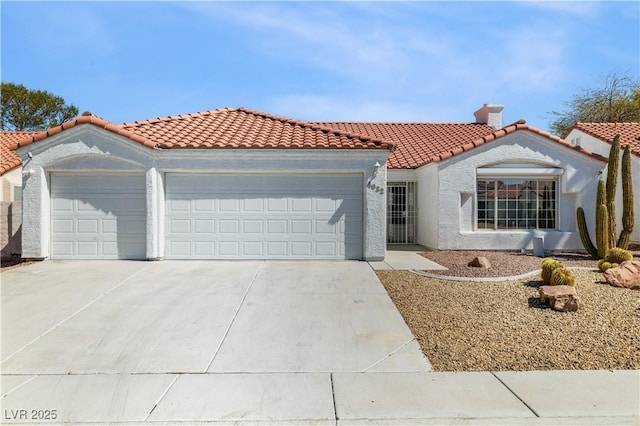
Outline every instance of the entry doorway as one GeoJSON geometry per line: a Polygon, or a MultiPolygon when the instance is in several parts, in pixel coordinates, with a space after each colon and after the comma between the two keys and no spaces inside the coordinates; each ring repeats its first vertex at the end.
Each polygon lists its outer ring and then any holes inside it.
{"type": "Polygon", "coordinates": [[[387,244],[416,244],[417,207],[416,209],[416,182],[389,182],[387,185],[387,244]]]}

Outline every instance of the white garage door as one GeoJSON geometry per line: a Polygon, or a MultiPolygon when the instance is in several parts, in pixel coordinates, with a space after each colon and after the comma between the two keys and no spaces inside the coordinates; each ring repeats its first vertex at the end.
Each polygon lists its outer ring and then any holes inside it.
{"type": "Polygon", "coordinates": [[[143,175],[116,174],[80,174],[52,173],[51,178],[51,259],[144,259],[146,254],[146,207],[145,180],[143,175]]]}
{"type": "Polygon", "coordinates": [[[166,248],[168,258],[232,258],[272,259],[285,258],[316,259],[362,259],[362,218],[363,188],[362,177],[356,174],[332,175],[204,175],[167,174],[166,180],[167,219],[166,248]]]}

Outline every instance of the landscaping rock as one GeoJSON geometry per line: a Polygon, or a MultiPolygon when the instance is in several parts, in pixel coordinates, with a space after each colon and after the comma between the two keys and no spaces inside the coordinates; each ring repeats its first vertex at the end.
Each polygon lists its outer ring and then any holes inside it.
{"type": "Polygon", "coordinates": [[[558,285],[559,286],[543,286],[539,287],[539,294],[541,303],[548,304],[552,309],[563,312],[574,312],[578,310],[579,306],[579,299],[577,295],[575,287],[558,285]]]}
{"type": "Polygon", "coordinates": [[[478,256],[468,263],[468,266],[473,267],[479,267],[487,269],[491,268],[491,264],[487,258],[482,256],[478,256]]]}
{"type": "Polygon", "coordinates": [[[640,290],[640,260],[623,261],[619,267],[607,269],[604,273],[604,277],[607,283],[615,287],[627,288],[631,289],[640,290]]]}

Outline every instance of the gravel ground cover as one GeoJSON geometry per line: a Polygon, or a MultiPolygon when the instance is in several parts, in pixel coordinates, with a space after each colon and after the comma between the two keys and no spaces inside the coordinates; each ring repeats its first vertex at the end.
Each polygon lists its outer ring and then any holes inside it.
{"type": "MultiPolygon", "coordinates": [[[[539,276],[513,281],[492,281],[488,282],[452,281],[424,277],[407,271],[377,271],[379,277],[436,371],[515,371],[565,369],[640,369],[640,291],[615,288],[605,284],[601,273],[594,269],[575,269],[581,306],[576,313],[556,312],[539,303],[538,290],[541,280],[539,276]]],[[[493,253],[481,252],[494,265],[511,265],[510,270],[500,266],[493,271],[501,276],[511,276],[540,268],[540,258],[502,252],[493,253]]],[[[427,257],[450,268],[454,275],[471,274],[466,265],[476,254],[472,252],[428,252],[427,257]]],[[[582,255],[564,255],[566,265],[594,268],[597,262],[582,255]]]]}
{"type": "MultiPolygon", "coordinates": [[[[541,258],[528,254],[523,255],[518,252],[459,251],[448,250],[441,251],[430,251],[419,254],[439,264],[448,268],[448,270],[441,270],[428,271],[429,273],[446,276],[467,277],[503,277],[519,275],[540,269],[541,258]],[[482,256],[487,258],[491,264],[490,269],[466,266],[475,256],[482,256]]],[[[597,268],[597,262],[587,255],[571,253],[557,253],[552,256],[561,259],[567,267],[582,267],[597,268]]]]}

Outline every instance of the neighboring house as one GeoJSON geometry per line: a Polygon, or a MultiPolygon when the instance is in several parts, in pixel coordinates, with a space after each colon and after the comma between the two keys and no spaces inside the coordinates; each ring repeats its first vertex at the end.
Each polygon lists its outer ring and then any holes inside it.
{"type": "MultiPolygon", "coordinates": [[[[476,123],[319,123],[339,129],[377,137],[397,144],[387,163],[387,231],[389,243],[417,243],[433,249],[476,249],[509,250],[532,249],[534,237],[543,237],[546,250],[583,250],[576,226],[575,213],[577,205],[594,205],[597,181],[606,163],[606,158],[528,125],[523,120],[502,128],[502,105],[485,105],[475,112],[476,123]]],[[[593,219],[587,223],[593,231],[593,219]]]]}
{"type": "MultiPolygon", "coordinates": [[[[634,193],[634,208],[635,224],[631,239],[634,243],[640,243],[640,123],[577,123],[569,132],[565,139],[573,144],[583,147],[601,155],[608,156],[614,137],[619,134],[621,148],[631,145],[632,161],[633,189],[634,193]]],[[[621,225],[622,205],[622,196],[621,187],[619,184],[617,194],[617,202],[618,208],[616,212],[618,217],[619,229],[621,225]]],[[[595,211],[595,205],[584,205],[586,213],[595,211]]]]}
{"type": "Polygon", "coordinates": [[[577,205],[594,203],[596,183],[607,159],[520,122],[501,128],[501,106],[487,105],[476,112],[477,123],[449,124],[402,123],[309,123],[238,108],[231,108],[115,125],[87,112],[77,119],[19,142],[18,155],[26,162],[24,174],[23,256],[33,258],[134,258],[147,259],[235,258],[281,259],[336,258],[382,260],[387,243],[417,243],[433,249],[518,249],[532,246],[533,237],[543,237],[547,249],[582,249],[573,213],[577,205]]]}
{"type": "Polygon", "coordinates": [[[0,135],[0,245],[2,258],[19,255],[21,251],[21,234],[20,230],[22,215],[22,176],[21,161],[13,148],[17,142],[33,135],[38,132],[3,132],[0,135]]]}

